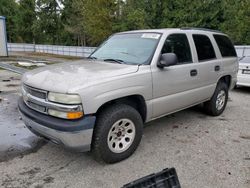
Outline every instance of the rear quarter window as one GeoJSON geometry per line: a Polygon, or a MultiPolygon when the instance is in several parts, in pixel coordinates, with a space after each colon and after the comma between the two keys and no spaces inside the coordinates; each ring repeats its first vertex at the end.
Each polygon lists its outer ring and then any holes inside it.
{"type": "Polygon", "coordinates": [[[195,34],[194,33],[193,38],[195,45],[199,61],[204,61],[214,59],[216,58],[215,52],[211,42],[208,36],[199,34],[195,34]]]}
{"type": "Polygon", "coordinates": [[[237,57],[237,55],[234,47],[232,43],[228,37],[223,35],[213,35],[218,46],[220,50],[222,57],[237,57]]]}

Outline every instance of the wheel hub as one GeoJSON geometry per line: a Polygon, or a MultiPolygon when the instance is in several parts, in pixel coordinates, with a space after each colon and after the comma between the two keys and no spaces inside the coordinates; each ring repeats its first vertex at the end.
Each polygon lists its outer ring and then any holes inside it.
{"type": "Polygon", "coordinates": [[[216,101],[216,108],[217,110],[221,110],[224,106],[226,99],[226,94],[224,90],[222,90],[218,93],[216,101]]]}
{"type": "Polygon", "coordinates": [[[122,136],[122,132],[120,130],[117,134],[117,138],[118,137],[122,136]]]}
{"type": "Polygon", "coordinates": [[[115,153],[120,153],[125,151],[130,147],[134,140],[135,136],[135,126],[133,122],[131,120],[127,119],[121,119],[119,120],[113,124],[108,134],[107,143],[108,141],[108,146],[111,151],[115,153]]]}

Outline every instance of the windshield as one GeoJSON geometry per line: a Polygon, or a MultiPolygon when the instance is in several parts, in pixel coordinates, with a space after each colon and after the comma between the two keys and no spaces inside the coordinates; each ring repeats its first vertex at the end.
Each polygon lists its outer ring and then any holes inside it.
{"type": "Polygon", "coordinates": [[[128,34],[117,34],[111,37],[100,46],[89,58],[95,59],[99,59],[101,60],[119,63],[130,64],[149,64],[149,63],[161,36],[161,34],[157,33],[130,33],[128,34]]]}

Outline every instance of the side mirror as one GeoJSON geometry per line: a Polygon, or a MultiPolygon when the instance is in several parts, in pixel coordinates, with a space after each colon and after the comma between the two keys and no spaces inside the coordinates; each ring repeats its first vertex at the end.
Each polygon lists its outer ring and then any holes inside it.
{"type": "Polygon", "coordinates": [[[158,67],[163,68],[168,66],[172,66],[177,64],[178,63],[178,59],[175,53],[164,53],[163,55],[162,53],[160,60],[157,65],[158,67]]]}

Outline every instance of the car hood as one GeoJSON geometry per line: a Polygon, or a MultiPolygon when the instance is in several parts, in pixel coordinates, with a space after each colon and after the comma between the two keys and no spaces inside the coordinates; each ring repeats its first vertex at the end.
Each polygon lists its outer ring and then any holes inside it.
{"type": "Polygon", "coordinates": [[[78,89],[81,89],[103,81],[113,79],[118,76],[134,73],[138,71],[138,65],[129,65],[112,63],[93,60],[81,60],[79,61],[71,62],[52,65],[30,71],[24,74],[22,81],[25,84],[37,88],[45,90],[50,91],[65,93],[69,93],[78,89]]]}

